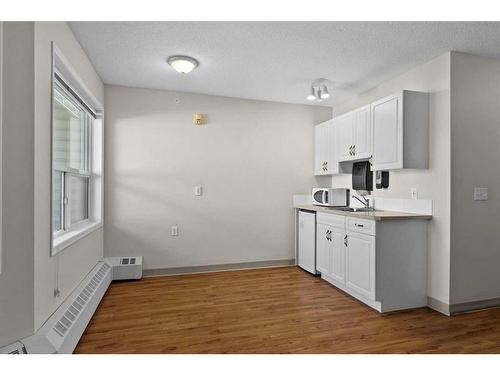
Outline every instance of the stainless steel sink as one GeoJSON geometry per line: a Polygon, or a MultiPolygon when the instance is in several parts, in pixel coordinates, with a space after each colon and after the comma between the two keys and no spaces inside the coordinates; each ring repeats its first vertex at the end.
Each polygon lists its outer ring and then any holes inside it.
{"type": "Polygon", "coordinates": [[[339,210],[349,212],[366,212],[375,211],[375,209],[374,208],[356,207],[341,207],[343,208],[339,208],[339,210]]]}

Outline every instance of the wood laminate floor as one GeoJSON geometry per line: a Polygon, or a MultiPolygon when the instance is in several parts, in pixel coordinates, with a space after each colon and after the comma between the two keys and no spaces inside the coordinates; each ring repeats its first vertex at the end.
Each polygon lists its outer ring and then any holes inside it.
{"type": "Polygon", "coordinates": [[[138,281],[112,283],[75,350],[76,353],[500,353],[500,308],[449,317],[426,308],[381,315],[327,283],[295,267],[274,268],[148,278],[138,281]]]}

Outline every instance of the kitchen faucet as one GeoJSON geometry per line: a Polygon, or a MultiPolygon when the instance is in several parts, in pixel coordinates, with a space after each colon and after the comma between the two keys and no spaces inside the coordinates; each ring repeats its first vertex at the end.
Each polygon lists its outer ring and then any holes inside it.
{"type": "Polygon", "coordinates": [[[357,196],[356,195],[352,195],[352,198],[354,198],[364,205],[364,206],[366,209],[370,208],[369,204],[369,200],[363,196],[360,197],[364,199],[362,200],[357,196]]]}

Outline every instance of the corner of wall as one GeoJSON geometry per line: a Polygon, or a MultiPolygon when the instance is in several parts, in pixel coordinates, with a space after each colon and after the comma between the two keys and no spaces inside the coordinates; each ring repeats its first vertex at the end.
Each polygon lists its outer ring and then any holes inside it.
{"type": "Polygon", "coordinates": [[[34,130],[34,33],[33,22],[10,22],[3,25],[2,92],[8,94],[2,96],[3,103],[2,140],[3,144],[2,183],[2,228],[3,270],[0,276],[0,346],[33,333],[34,323],[34,293],[33,289],[34,279],[33,247],[34,241],[33,231],[34,203],[34,156],[33,152],[34,130]]]}

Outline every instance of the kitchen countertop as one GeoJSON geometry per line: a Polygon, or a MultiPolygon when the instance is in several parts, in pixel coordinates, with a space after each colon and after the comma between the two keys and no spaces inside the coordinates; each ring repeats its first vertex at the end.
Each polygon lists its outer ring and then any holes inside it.
{"type": "Polygon", "coordinates": [[[302,209],[306,210],[339,215],[343,216],[354,217],[364,219],[369,219],[378,221],[385,220],[415,219],[421,219],[428,220],[432,219],[432,215],[410,213],[390,211],[380,210],[360,212],[356,212],[342,211],[341,209],[333,207],[328,207],[312,205],[298,205],[293,208],[298,209],[302,209]]]}

